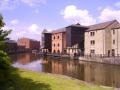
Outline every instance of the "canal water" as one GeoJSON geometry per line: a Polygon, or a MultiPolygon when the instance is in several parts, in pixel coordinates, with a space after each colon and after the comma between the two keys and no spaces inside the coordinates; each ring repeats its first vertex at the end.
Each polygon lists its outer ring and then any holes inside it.
{"type": "Polygon", "coordinates": [[[87,62],[76,60],[67,60],[56,59],[50,58],[44,59],[38,55],[32,54],[28,54],[28,53],[26,54],[22,54],[12,55],[10,56],[13,63],[12,65],[14,66],[14,67],[27,69],[39,72],[44,72],[56,74],[60,74],[68,76],[84,81],[95,84],[100,85],[116,87],[120,88],[120,67],[119,65],[115,65],[103,64],[91,62],[87,62]]]}

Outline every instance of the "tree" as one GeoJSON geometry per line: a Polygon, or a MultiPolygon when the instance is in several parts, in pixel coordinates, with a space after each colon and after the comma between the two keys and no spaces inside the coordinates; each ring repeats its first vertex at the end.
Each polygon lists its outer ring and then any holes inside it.
{"type": "Polygon", "coordinates": [[[12,33],[11,32],[11,30],[3,30],[3,28],[5,24],[3,21],[3,18],[1,14],[0,15],[0,50],[4,50],[5,48],[5,39],[7,38],[8,34],[12,33]]]}
{"type": "Polygon", "coordinates": [[[3,28],[5,24],[3,21],[3,18],[1,14],[0,15],[0,85],[3,85],[1,86],[0,87],[1,88],[2,86],[3,88],[5,84],[6,85],[8,80],[10,76],[12,66],[11,68],[11,65],[10,60],[6,52],[5,51],[5,40],[7,37],[9,33],[10,35],[11,30],[3,30],[3,28]]]}

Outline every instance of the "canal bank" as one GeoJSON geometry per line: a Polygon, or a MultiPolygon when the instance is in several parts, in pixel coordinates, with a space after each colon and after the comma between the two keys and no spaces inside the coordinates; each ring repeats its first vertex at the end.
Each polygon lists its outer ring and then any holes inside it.
{"type": "Polygon", "coordinates": [[[102,63],[109,64],[120,65],[120,56],[118,57],[103,57],[89,56],[80,56],[79,59],[81,61],[86,61],[93,62],[102,63]]]}
{"type": "Polygon", "coordinates": [[[29,53],[25,53],[27,54],[19,54],[11,56],[12,63],[13,63],[12,65],[17,68],[29,69],[30,70],[39,72],[43,72],[47,73],[63,75],[78,79],[84,81],[88,83],[91,83],[97,85],[112,87],[120,88],[120,76],[119,78],[120,72],[120,66],[118,65],[106,64],[90,62],[81,61],[79,60],[63,59],[47,58],[43,58],[38,55],[29,53]]]}
{"type": "Polygon", "coordinates": [[[62,60],[66,59],[77,60],[84,61],[93,62],[102,63],[109,64],[120,65],[120,56],[108,56],[110,57],[106,56],[97,56],[93,55],[93,56],[88,55],[84,55],[80,56],[81,55],[76,55],[62,54],[48,53],[38,53],[39,55],[45,58],[50,57],[52,57],[54,59],[64,59],[62,60]]]}
{"type": "Polygon", "coordinates": [[[16,82],[17,85],[15,86],[19,87],[20,90],[27,90],[25,89],[30,90],[114,90],[113,88],[100,86],[89,84],[79,80],[73,79],[69,77],[61,75],[57,75],[46,73],[41,73],[35,72],[28,70],[23,69],[19,69],[18,72],[18,73],[20,76],[20,78],[16,78],[15,76],[14,80],[18,80],[16,82]]]}

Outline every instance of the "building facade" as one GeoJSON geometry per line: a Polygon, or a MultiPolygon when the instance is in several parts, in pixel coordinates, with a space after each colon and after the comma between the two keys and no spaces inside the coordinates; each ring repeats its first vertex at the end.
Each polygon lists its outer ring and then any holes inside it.
{"type": "Polygon", "coordinates": [[[20,46],[24,46],[26,49],[31,50],[39,50],[40,48],[40,42],[32,39],[26,38],[20,38],[22,39],[18,39],[18,45],[20,46]]]}
{"type": "Polygon", "coordinates": [[[85,54],[88,55],[102,55],[113,56],[120,53],[118,50],[119,50],[119,47],[118,47],[120,44],[119,40],[117,39],[119,39],[119,35],[118,35],[120,31],[119,30],[118,28],[116,29],[113,28],[119,27],[118,26],[119,24],[120,23],[115,20],[111,21],[110,21],[102,23],[89,26],[89,29],[86,30],[85,35],[85,43],[84,41],[85,47],[85,54]]]}
{"type": "Polygon", "coordinates": [[[41,46],[42,52],[51,52],[52,48],[51,44],[52,46],[52,34],[47,31],[48,30],[43,30],[42,35],[42,45],[41,46]]]}
{"type": "Polygon", "coordinates": [[[112,28],[111,32],[112,38],[111,37],[112,46],[111,44],[112,49],[111,53],[112,51],[112,55],[119,56],[120,56],[120,24],[117,26],[112,28]]]}
{"type": "MultiPolygon", "coordinates": [[[[84,50],[84,35],[85,29],[87,29],[86,27],[82,26],[79,24],[74,24],[76,25],[72,25],[56,30],[57,31],[53,31],[52,36],[52,52],[57,53],[63,53],[74,54],[76,51],[77,50],[79,49],[79,51],[83,52],[84,50]],[[74,50],[73,47],[77,45],[78,46],[76,50],[76,48],[74,50]]],[[[78,54],[78,51],[77,52],[78,54]]]]}
{"type": "Polygon", "coordinates": [[[58,30],[52,32],[52,53],[64,53],[65,51],[64,50],[66,47],[66,29],[64,28],[62,28],[58,30]]]}
{"type": "Polygon", "coordinates": [[[66,28],[66,36],[67,46],[66,50],[68,54],[70,54],[74,55],[75,53],[80,54],[84,53],[84,36],[85,30],[88,28],[79,24],[74,24],[76,25],[71,25],[67,27],[66,28]]]}

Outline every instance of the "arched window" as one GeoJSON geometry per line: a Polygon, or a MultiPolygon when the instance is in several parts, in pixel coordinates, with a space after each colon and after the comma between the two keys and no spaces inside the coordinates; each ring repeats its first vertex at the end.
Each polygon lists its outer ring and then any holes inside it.
{"type": "Polygon", "coordinates": [[[58,53],[60,53],[60,50],[57,50],[58,53]]]}
{"type": "Polygon", "coordinates": [[[59,48],[59,44],[58,42],[58,46],[59,48]]]}
{"type": "Polygon", "coordinates": [[[54,38],[55,40],[55,35],[54,38]]]}
{"type": "Polygon", "coordinates": [[[53,52],[56,53],[55,49],[53,52]]]}

